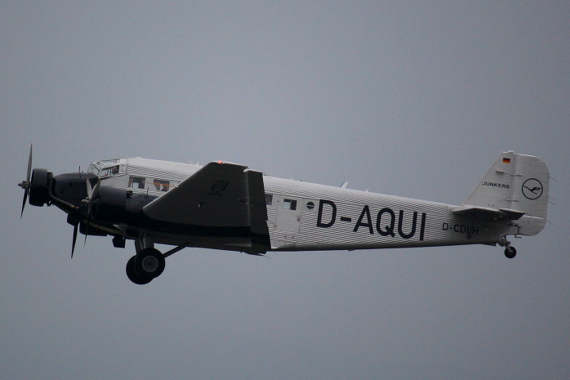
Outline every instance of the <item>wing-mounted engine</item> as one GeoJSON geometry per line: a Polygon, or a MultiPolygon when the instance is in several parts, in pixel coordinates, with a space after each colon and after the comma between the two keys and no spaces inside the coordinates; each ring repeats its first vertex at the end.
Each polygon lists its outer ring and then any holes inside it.
{"type": "Polygon", "coordinates": [[[92,215],[94,219],[100,222],[113,223],[123,223],[127,217],[127,212],[128,190],[117,188],[104,186],[100,186],[97,198],[94,201],[92,215]]]}
{"type": "Polygon", "coordinates": [[[100,186],[97,197],[93,202],[92,218],[100,223],[122,224],[132,224],[137,225],[142,216],[141,212],[145,205],[150,203],[158,197],[139,193],[135,193],[131,190],[121,188],[117,188],[109,186],[100,186]]]}

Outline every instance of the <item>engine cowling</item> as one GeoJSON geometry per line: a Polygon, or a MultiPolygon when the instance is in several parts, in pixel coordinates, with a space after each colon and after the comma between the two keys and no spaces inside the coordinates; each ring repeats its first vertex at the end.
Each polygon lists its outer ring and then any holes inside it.
{"type": "Polygon", "coordinates": [[[29,199],[29,203],[34,206],[42,207],[44,204],[48,204],[50,201],[49,189],[50,181],[50,173],[48,173],[47,169],[37,168],[32,171],[32,176],[30,182],[29,199]]]}
{"type": "Polygon", "coordinates": [[[98,196],[94,204],[93,216],[95,220],[103,222],[116,223],[124,222],[127,217],[127,198],[128,194],[126,190],[112,187],[102,186],[101,185],[98,196]]]}
{"type": "Polygon", "coordinates": [[[107,223],[122,223],[131,224],[136,221],[137,216],[144,206],[156,198],[145,194],[134,194],[129,190],[104,186],[100,186],[98,197],[94,203],[93,216],[95,220],[107,223]]]}

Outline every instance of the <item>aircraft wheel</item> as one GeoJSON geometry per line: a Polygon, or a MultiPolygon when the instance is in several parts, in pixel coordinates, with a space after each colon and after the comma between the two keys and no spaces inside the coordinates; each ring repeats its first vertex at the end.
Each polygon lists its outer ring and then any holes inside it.
{"type": "Polygon", "coordinates": [[[141,285],[146,284],[152,281],[153,277],[149,276],[140,275],[136,272],[135,271],[135,257],[137,256],[133,256],[127,263],[126,268],[126,272],[127,276],[133,283],[141,285]]]}
{"type": "Polygon", "coordinates": [[[507,246],[509,247],[506,247],[504,252],[506,257],[510,259],[514,258],[515,257],[517,252],[515,248],[511,246],[507,246]]]}
{"type": "Polygon", "coordinates": [[[144,276],[150,276],[151,278],[155,278],[161,275],[164,270],[165,266],[165,260],[163,255],[157,250],[153,248],[148,248],[140,251],[135,257],[134,264],[134,268],[135,272],[143,275],[144,276]]]}

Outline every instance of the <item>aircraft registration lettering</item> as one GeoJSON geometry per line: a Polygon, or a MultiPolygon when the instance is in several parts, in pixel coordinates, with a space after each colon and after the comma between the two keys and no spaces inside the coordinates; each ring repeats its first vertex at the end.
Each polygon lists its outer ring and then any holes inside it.
{"type": "Polygon", "coordinates": [[[443,223],[442,226],[442,230],[445,231],[452,231],[458,233],[464,233],[470,235],[478,235],[479,231],[479,227],[478,226],[459,224],[450,225],[449,223],[443,223]]]}
{"type": "MultiPolygon", "coordinates": [[[[358,232],[361,227],[366,228],[369,234],[375,234],[375,231],[382,236],[388,236],[395,237],[397,235],[404,239],[410,239],[416,235],[418,224],[418,212],[414,211],[411,217],[411,229],[408,231],[404,231],[404,222],[410,218],[409,213],[399,209],[397,215],[394,210],[388,207],[382,208],[376,215],[375,223],[374,224],[369,205],[364,205],[359,217],[353,228],[353,232],[358,232]]],[[[320,200],[316,227],[327,228],[331,227],[336,223],[337,207],[334,202],[327,200],[320,200]],[[325,206],[327,209],[327,214],[330,213],[330,220],[324,221],[325,206]]],[[[419,229],[419,240],[424,241],[427,214],[422,212],[419,229]]],[[[341,216],[339,221],[348,222],[352,222],[352,217],[341,216]]]]}

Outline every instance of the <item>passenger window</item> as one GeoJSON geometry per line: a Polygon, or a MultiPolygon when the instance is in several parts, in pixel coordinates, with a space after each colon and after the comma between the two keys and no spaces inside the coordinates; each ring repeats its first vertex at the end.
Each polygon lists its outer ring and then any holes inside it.
{"type": "Polygon", "coordinates": [[[129,186],[127,187],[138,189],[144,189],[145,185],[145,178],[139,177],[131,177],[129,180],[129,186]]]}
{"type": "Polygon", "coordinates": [[[169,190],[169,181],[160,180],[156,180],[155,178],[154,183],[153,183],[157,191],[161,191],[166,192],[169,190]]]}
{"type": "Polygon", "coordinates": [[[271,194],[265,194],[265,197],[266,205],[272,205],[272,203],[273,195],[271,194]]]}
{"type": "Polygon", "coordinates": [[[286,199],[284,199],[283,204],[283,209],[286,210],[296,210],[297,202],[296,200],[286,199]]]}

